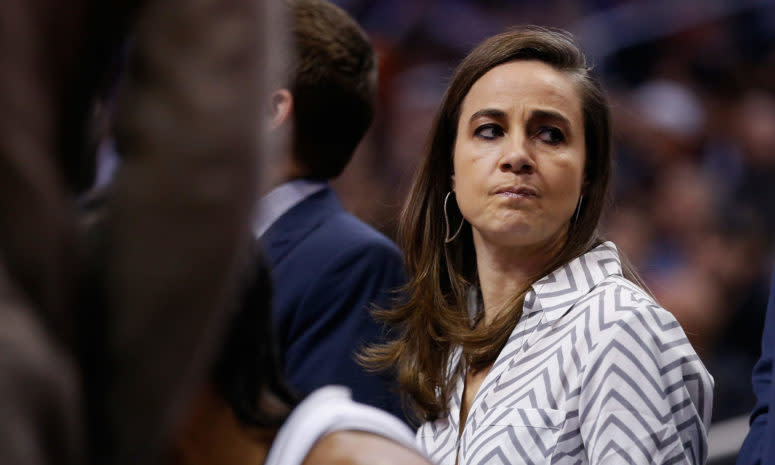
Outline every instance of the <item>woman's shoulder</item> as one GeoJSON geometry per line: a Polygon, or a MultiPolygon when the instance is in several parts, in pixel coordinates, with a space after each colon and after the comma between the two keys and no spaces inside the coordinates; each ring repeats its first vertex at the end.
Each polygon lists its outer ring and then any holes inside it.
{"type": "Polygon", "coordinates": [[[594,307],[596,315],[596,324],[593,325],[599,341],[608,340],[624,333],[629,337],[654,341],[663,341],[675,344],[689,344],[687,337],[674,315],[658,303],[655,299],[639,286],[620,275],[613,275],[608,277],[576,304],[587,305],[594,307]]]}
{"type": "Polygon", "coordinates": [[[586,334],[596,340],[604,339],[622,331],[637,327],[640,334],[654,333],[658,338],[669,332],[668,338],[685,337],[675,317],[661,306],[648,292],[627,278],[616,245],[609,241],[601,244],[534,284],[536,299],[529,295],[526,299],[525,308],[529,311],[533,309],[536,300],[544,310],[546,323],[558,326],[554,321],[558,319],[565,324],[582,325],[586,334]]]}
{"type": "Polygon", "coordinates": [[[597,300],[601,311],[612,317],[629,319],[648,314],[661,319],[675,320],[672,314],[658,303],[653,296],[636,284],[621,275],[617,274],[609,276],[587,294],[583,300],[597,300]]]}
{"type": "Polygon", "coordinates": [[[599,302],[597,318],[590,318],[585,368],[586,384],[592,386],[608,383],[615,378],[633,386],[650,385],[668,396],[675,406],[689,397],[705,427],[709,425],[714,381],[674,315],[660,305],[645,291],[622,276],[610,276],[591,293],[592,301],[599,302]]]}

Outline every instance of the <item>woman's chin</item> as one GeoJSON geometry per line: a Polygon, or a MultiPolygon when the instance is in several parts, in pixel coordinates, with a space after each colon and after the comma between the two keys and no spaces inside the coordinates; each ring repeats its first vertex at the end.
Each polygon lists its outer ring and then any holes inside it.
{"type": "Polygon", "coordinates": [[[539,230],[530,224],[522,223],[512,224],[502,227],[478,231],[474,236],[479,236],[479,240],[489,247],[495,247],[507,249],[536,249],[548,247],[562,241],[561,234],[547,234],[545,231],[539,230]]]}
{"type": "Polygon", "coordinates": [[[529,225],[522,224],[489,230],[480,232],[481,240],[488,245],[510,248],[520,248],[528,246],[534,243],[540,242],[533,230],[529,225]]]}

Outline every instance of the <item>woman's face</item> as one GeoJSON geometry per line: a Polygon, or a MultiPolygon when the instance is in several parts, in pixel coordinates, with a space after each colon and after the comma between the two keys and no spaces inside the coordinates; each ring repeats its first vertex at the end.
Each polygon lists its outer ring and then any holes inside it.
{"type": "Polygon", "coordinates": [[[454,173],[452,181],[460,211],[472,226],[475,244],[485,243],[492,246],[531,249],[563,242],[571,218],[575,210],[582,187],[585,162],[585,146],[582,108],[576,87],[569,76],[540,61],[523,60],[506,63],[493,68],[474,83],[462,103],[454,149],[454,173]]]}

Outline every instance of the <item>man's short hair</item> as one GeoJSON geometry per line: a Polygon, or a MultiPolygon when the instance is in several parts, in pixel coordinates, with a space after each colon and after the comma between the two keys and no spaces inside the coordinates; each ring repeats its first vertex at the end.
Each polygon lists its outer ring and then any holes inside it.
{"type": "Polygon", "coordinates": [[[324,0],[287,0],[293,37],[293,52],[286,84],[294,99],[294,119],[293,150],[296,160],[304,165],[307,177],[317,179],[331,179],[341,174],[373,120],[376,95],[377,77],[375,53],[365,32],[344,10],[324,0]]]}

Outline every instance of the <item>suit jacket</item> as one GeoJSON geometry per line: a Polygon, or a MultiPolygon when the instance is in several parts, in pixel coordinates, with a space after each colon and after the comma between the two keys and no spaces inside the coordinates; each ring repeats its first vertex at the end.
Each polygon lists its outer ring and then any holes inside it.
{"type": "Polygon", "coordinates": [[[273,304],[273,318],[289,384],[298,394],[305,395],[324,385],[337,384],[350,386],[355,400],[382,408],[402,418],[399,397],[393,381],[386,376],[369,373],[357,364],[354,355],[364,344],[382,340],[382,328],[369,313],[373,305],[385,308],[390,305],[394,290],[407,282],[401,253],[391,241],[344,210],[333,190],[327,187],[296,205],[283,215],[267,230],[262,239],[273,273],[275,292],[273,304]]]}
{"type": "Polygon", "coordinates": [[[751,428],[738,456],[737,464],[742,465],[775,463],[775,447],[772,443],[775,439],[775,409],[770,408],[775,404],[775,383],[773,377],[773,360],[775,356],[775,273],[773,273],[765,325],[762,340],[762,354],[754,369],[752,378],[753,386],[757,401],[751,416],[750,423],[751,428]]]}

